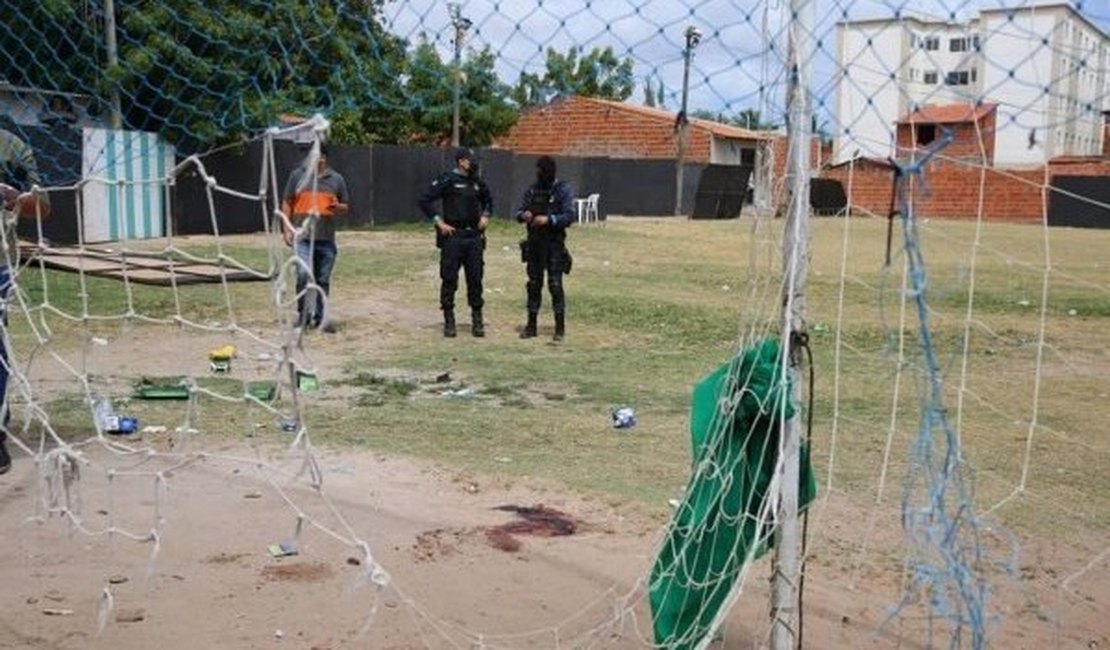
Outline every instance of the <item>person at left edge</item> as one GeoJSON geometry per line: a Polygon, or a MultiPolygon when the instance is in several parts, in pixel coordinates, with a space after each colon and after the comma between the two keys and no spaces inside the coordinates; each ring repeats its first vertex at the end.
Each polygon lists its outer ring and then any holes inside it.
{"type": "Polygon", "coordinates": [[[283,223],[283,238],[287,246],[293,246],[300,261],[297,268],[298,326],[308,328],[320,328],[329,334],[335,331],[334,324],[325,312],[325,299],[330,293],[331,277],[337,255],[335,218],[349,213],[349,195],[344,177],[328,165],[328,151],[325,143],[319,143],[319,157],[313,166],[310,151],[302,163],[291,172],[284,189],[282,209],[289,218],[289,224],[283,223]],[[309,294],[305,290],[311,278],[320,289],[309,294]]]}
{"type": "Polygon", "coordinates": [[[484,305],[483,292],[484,254],[486,242],[485,234],[492,210],[491,192],[479,175],[479,163],[472,149],[462,148],[455,153],[455,167],[436,178],[420,197],[419,206],[424,215],[435,224],[436,232],[436,244],[440,251],[440,306],[443,313],[443,335],[449,339],[457,335],[454,307],[460,266],[465,271],[468,303],[472,314],[472,335],[483,338],[485,331],[482,310],[484,305]]]}
{"type": "MultiPolygon", "coordinates": [[[[0,128],[0,224],[3,228],[2,251],[0,255],[0,318],[6,328],[8,322],[7,299],[12,283],[12,274],[18,264],[19,250],[17,236],[17,224],[19,219],[47,218],[50,212],[49,194],[33,190],[41,181],[33,151],[30,146],[13,133],[0,128]]],[[[0,336],[0,474],[6,473],[11,468],[11,460],[7,447],[7,439],[10,417],[10,411],[7,399],[7,387],[10,374],[10,365],[7,347],[8,336],[0,336]]]]}

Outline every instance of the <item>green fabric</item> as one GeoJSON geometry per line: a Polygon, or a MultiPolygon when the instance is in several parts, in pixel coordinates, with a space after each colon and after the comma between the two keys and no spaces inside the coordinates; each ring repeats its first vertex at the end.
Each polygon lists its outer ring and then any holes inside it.
{"type": "MultiPolygon", "coordinates": [[[[776,464],[781,416],[793,417],[796,407],[789,400],[790,386],[780,380],[780,345],[777,339],[764,339],[706,377],[694,387],[690,423],[693,451],[693,473],[682,504],[676,509],[671,530],[654,565],[649,586],[656,644],[671,649],[693,648],[704,638],[750,554],[753,560],[767,551],[771,544],[771,525],[759,525],[759,512],[769,490],[776,464]]],[[[809,504],[816,495],[816,486],[808,456],[802,449],[799,506],[809,504]]]]}

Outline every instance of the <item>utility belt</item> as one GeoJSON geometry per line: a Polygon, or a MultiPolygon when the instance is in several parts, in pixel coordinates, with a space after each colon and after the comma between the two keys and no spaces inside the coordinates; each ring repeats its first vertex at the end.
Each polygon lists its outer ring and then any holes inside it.
{"type": "Polygon", "coordinates": [[[455,236],[470,237],[479,237],[484,233],[475,225],[470,225],[462,226],[448,223],[455,228],[455,236]]]}
{"type": "Polygon", "coordinates": [[[451,239],[479,239],[484,238],[484,234],[476,225],[470,226],[460,226],[446,222],[456,229],[450,236],[445,236],[436,230],[436,244],[437,248],[442,249],[446,240],[451,239]]]}
{"type": "Polygon", "coordinates": [[[573,258],[570,252],[565,245],[565,240],[559,239],[553,239],[545,242],[527,239],[521,239],[519,243],[522,263],[529,263],[529,258],[533,255],[539,255],[545,253],[550,256],[552,250],[561,250],[562,256],[562,272],[569,275],[573,266],[573,258]]]}

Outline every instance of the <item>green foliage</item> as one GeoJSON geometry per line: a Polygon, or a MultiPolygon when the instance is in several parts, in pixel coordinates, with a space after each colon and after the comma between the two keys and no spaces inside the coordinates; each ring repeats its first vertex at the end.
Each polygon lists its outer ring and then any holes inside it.
{"type": "Polygon", "coordinates": [[[522,107],[546,103],[555,97],[576,95],[623,101],[632,95],[634,88],[633,63],[630,58],[618,59],[611,47],[597,48],[579,58],[579,48],[571,47],[564,55],[552,48],[547,48],[546,69],[542,76],[531,73],[522,73],[513,92],[513,99],[522,107]]]}
{"type": "Polygon", "coordinates": [[[40,2],[24,2],[18,11],[8,11],[0,25],[0,50],[2,57],[3,71],[0,76],[13,85],[63,92],[87,93],[99,83],[96,73],[99,65],[91,65],[89,61],[103,61],[105,56],[103,39],[96,31],[98,21],[88,4],[61,0],[44,0],[40,2]],[[48,51],[42,51],[47,41],[37,38],[28,38],[28,34],[50,34],[48,51]]]}
{"type": "MultiPolygon", "coordinates": [[[[460,87],[460,138],[464,143],[480,146],[490,144],[496,136],[505,132],[515,123],[516,113],[508,98],[510,89],[499,80],[494,69],[496,61],[494,53],[487,47],[463,59],[458,76],[460,87]]],[[[449,139],[452,130],[455,72],[453,65],[444,63],[433,45],[425,42],[415,48],[410,58],[410,72],[405,91],[413,106],[411,111],[412,127],[410,134],[410,141],[434,145],[449,139]]]]}
{"type": "Polygon", "coordinates": [[[780,127],[771,121],[765,121],[758,109],[749,108],[740,111],[734,115],[728,116],[722,113],[715,113],[711,111],[700,110],[692,112],[692,117],[729,124],[751,130],[774,130],[780,127]]]}
{"type": "Polygon", "coordinates": [[[729,120],[734,125],[752,130],[773,130],[779,128],[778,124],[770,120],[766,120],[758,109],[748,108],[740,111],[729,120]]]}
{"type": "Polygon", "coordinates": [[[119,66],[108,73],[122,91],[124,124],[130,127],[161,132],[184,146],[228,140],[271,124],[282,112],[302,115],[359,106],[363,128],[388,127],[375,123],[401,99],[389,89],[404,65],[403,42],[383,31],[376,20],[377,4],[368,4],[365,20],[355,21],[330,3],[308,3],[292,0],[193,3],[182,0],[127,0],[118,4],[119,66]]]}
{"type": "Polygon", "coordinates": [[[652,78],[647,76],[644,81],[643,89],[644,95],[644,105],[650,107],[665,108],[665,89],[661,79],[658,80],[658,86],[656,87],[652,78]]]}
{"type": "Polygon", "coordinates": [[[91,105],[104,116],[117,94],[125,128],[158,132],[185,150],[232,141],[273,124],[282,113],[307,116],[318,112],[335,113],[346,137],[361,141],[390,140],[403,123],[407,101],[396,81],[406,68],[405,42],[385,31],[380,24],[381,0],[360,1],[357,12],[343,3],[290,0],[212,0],[202,3],[183,0],[116,0],[117,64],[109,66],[104,16],[100,4],[51,0],[28,4],[26,11],[13,13],[0,30],[0,51],[4,51],[4,76],[13,83],[41,89],[92,95],[91,105]]]}

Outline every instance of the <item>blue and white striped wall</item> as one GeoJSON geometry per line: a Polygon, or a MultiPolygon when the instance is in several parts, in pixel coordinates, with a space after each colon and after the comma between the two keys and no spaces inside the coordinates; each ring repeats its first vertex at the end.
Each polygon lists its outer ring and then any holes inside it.
{"type": "Polygon", "coordinates": [[[86,182],[82,190],[82,230],[85,243],[159,237],[165,236],[169,212],[168,176],[174,166],[174,149],[153,133],[85,128],[83,134],[82,177],[86,182]]]}

